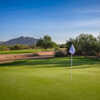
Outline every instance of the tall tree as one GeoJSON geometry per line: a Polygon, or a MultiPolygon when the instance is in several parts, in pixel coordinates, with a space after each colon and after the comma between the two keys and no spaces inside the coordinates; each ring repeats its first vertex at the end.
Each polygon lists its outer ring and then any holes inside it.
{"type": "Polygon", "coordinates": [[[76,39],[71,39],[68,41],[67,42],[67,46],[71,45],[69,44],[72,43],[73,43],[76,49],[76,54],[81,55],[96,55],[98,48],[97,44],[97,40],[93,35],[87,34],[80,34],[80,35],[75,38],[76,39]]]}
{"type": "Polygon", "coordinates": [[[58,45],[54,42],[53,42],[51,37],[47,35],[46,35],[42,38],[44,39],[40,39],[37,43],[37,46],[40,47],[47,49],[48,48],[53,48],[57,46],[58,45]]]}

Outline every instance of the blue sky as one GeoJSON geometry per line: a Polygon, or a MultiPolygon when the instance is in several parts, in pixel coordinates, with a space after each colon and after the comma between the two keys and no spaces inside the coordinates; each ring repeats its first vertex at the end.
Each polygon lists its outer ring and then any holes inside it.
{"type": "Polygon", "coordinates": [[[21,36],[30,36],[38,38],[43,36],[47,34],[51,36],[52,36],[53,40],[59,43],[67,42],[66,41],[67,39],[71,37],[74,37],[81,33],[90,33],[96,36],[99,34],[100,30],[100,0],[0,0],[0,41],[4,41],[7,40],[21,36]]]}

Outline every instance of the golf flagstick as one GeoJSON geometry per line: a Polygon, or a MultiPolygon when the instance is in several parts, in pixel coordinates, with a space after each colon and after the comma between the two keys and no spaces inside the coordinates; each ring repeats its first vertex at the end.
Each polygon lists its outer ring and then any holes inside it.
{"type": "Polygon", "coordinates": [[[75,53],[75,49],[73,44],[72,44],[69,50],[69,52],[71,55],[71,69],[72,67],[73,60],[72,57],[75,53]]]}
{"type": "Polygon", "coordinates": [[[70,80],[72,80],[72,69],[70,69],[70,80]]]}
{"type": "Polygon", "coordinates": [[[71,69],[72,67],[73,60],[72,57],[72,53],[71,55],[71,69]]]}
{"type": "Polygon", "coordinates": [[[72,82],[72,64],[73,58],[72,60],[72,55],[71,53],[70,64],[70,69],[71,67],[70,72],[70,79],[72,82]]]}
{"type": "MultiPolygon", "coordinates": [[[[72,58],[75,53],[75,48],[73,44],[72,44],[69,50],[69,52],[71,55],[70,63],[72,63],[70,65],[72,70],[72,68],[73,62],[73,58],[72,58]]],[[[71,69],[70,72],[70,78],[72,81],[72,71],[71,69]]]]}

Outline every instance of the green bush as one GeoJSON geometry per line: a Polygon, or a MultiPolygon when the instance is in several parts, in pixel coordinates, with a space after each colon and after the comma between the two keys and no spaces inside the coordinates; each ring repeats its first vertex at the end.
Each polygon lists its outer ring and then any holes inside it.
{"type": "Polygon", "coordinates": [[[16,50],[29,49],[30,47],[26,45],[15,44],[17,45],[11,46],[9,47],[11,51],[12,50],[16,50]]]}
{"type": "Polygon", "coordinates": [[[81,34],[75,38],[72,38],[68,40],[66,44],[68,49],[69,49],[71,45],[72,43],[75,47],[77,56],[78,55],[89,56],[94,56],[100,53],[100,43],[98,41],[100,40],[98,39],[92,35],[90,34],[81,34]]]}
{"type": "Polygon", "coordinates": [[[47,35],[44,36],[44,37],[37,42],[36,46],[42,48],[46,49],[51,48],[56,48],[57,46],[58,45],[54,42],[53,42],[51,37],[47,35]]]}
{"type": "Polygon", "coordinates": [[[8,51],[9,50],[8,46],[4,45],[1,45],[0,47],[0,51],[8,51]]]}
{"type": "Polygon", "coordinates": [[[63,57],[67,56],[67,51],[64,47],[63,49],[56,49],[55,52],[55,57],[63,57]]]}

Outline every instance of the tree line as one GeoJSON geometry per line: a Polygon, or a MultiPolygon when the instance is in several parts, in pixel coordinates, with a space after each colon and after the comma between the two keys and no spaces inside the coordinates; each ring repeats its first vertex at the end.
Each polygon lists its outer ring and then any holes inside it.
{"type": "Polygon", "coordinates": [[[69,50],[70,45],[73,44],[75,46],[76,50],[76,55],[81,55],[88,56],[86,55],[91,56],[100,56],[100,35],[99,35],[96,37],[95,37],[91,34],[81,34],[75,38],[71,38],[66,42],[66,46],[69,50]]]}
{"type": "Polygon", "coordinates": [[[71,39],[67,40],[65,44],[58,44],[53,41],[52,42],[52,38],[50,36],[46,35],[42,38],[40,38],[36,44],[37,45],[32,45],[30,46],[26,45],[22,45],[18,44],[11,46],[4,45],[0,45],[0,50],[16,50],[27,49],[31,49],[29,48],[33,49],[42,48],[46,49],[50,48],[54,48],[58,55],[67,54],[68,56],[68,52],[71,45],[72,43],[75,47],[76,51],[76,55],[91,56],[100,56],[100,34],[96,37],[95,37],[91,34],[80,34],[80,35],[74,38],[69,38],[71,39]]]}
{"type": "Polygon", "coordinates": [[[1,45],[0,46],[0,51],[14,50],[18,50],[27,49],[36,49],[41,48],[39,49],[44,48],[42,49],[55,48],[59,46],[54,42],[53,42],[51,37],[47,35],[43,36],[45,37],[39,39],[36,44],[28,45],[24,45],[20,44],[12,45],[8,46],[10,45],[3,45],[5,44],[1,45]]]}

